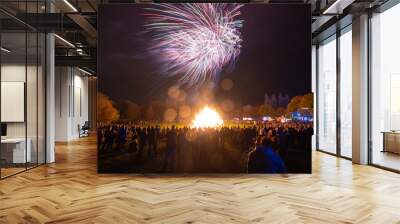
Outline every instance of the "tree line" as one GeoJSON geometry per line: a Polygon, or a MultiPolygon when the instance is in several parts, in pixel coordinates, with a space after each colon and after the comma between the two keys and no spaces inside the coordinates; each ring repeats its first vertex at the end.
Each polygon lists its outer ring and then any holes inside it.
{"type": "MultiPolygon", "coordinates": [[[[165,118],[165,114],[168,108],[174,108],[177,114],[176,119],[179,119],[180,110],[178,105],[169,105],[162,101],[153,101],[144,106],[140,105],[128,100],[117,102],[112,101],[109,97],[104,94],[99,92],[97,95],[97,112],[98,120],[104,122],[110,122],[120,120],[127,120],[131,121],[140,120],[150,120],[163,121],[165,118]]],[[[313,109],[313,93],[303,95],[291,97],[290,99],[288,95],[283,95],[279,94],[277,98],[274,94],[270,96],[266,94],[264,103],[257,105],[245,105],[243,106],[237,105],[229,111],[223,111],[225,118],[260,116],[268,116],[273,117],[286,116],[293,112],[297,111],[302,108],[313,109]]]]}

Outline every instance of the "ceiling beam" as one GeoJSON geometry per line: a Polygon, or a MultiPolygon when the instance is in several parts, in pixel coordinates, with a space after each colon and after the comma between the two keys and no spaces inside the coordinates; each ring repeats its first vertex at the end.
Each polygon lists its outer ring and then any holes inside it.
{"type": "Polygon", "coordinates": [[[96,58],[89,56],[55,56],[55,65],[57,66],[61,66],[80,67],[85,67],[89,69],[94,72],[96,72],[97,62],[96,58]]]}

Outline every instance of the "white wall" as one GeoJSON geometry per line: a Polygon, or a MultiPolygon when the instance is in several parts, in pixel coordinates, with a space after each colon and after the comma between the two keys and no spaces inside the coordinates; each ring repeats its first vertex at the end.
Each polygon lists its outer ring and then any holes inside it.
{"type": "Polygon", "coordinates": [[[69,113],[68,109],[69,105],[68,101],[69,101],[68,90],[70,82],[69,71],[67,67],[56,67],[55,70],[55,128],[55,141],[64,141],[68,140],[68,136],[69,128],[67,121],[68,121],[69,113]]]}
{"type": "MultiPolygon", "coordinates": [[[[39,158],[39,164],[44,162],[44,141],[44,130],[45,122],[43,114],[44,106],[44,88],[42,68],[39,66],[37,71],[37,67],[28,65],[27,67],[23,64],[3,64],[1,67],[1,81],[4,82],[17,81],[26,83],[26,108],[22,108],[23,112],[27,115],[27,120],[23,122],[6,122],[7,126],[7,138],[25,138],[25,134],[30,141],[29,141],[32,153],[32,162],[36,162],[36,158],[39,158]],[[40,156],[36,156],[38,152],[40,156]]],[[[6,110],[9,108],[1,108],[1,110],[6,110]]],[[[7,97],[6,95],[1,97],[7,97]]]]}
{"type": "MultiPolygon", "coordinates": [[[[72,118],[71,122],[72,130],[71,134],[75,137],[79,137],[78,127],[77,129],[78,124],[82,126],[88,119],[88,77],[84,77],[80,75],[83,73],[79,73],[77,76],[75,72],[73,84],[74,88],[73,87],[73,92],[74,96],[72,96],[74,102],[72,102],[73,107],[72,110],[72,118]]],[[[77,70],[74,71],[76,72],[77,70]]]]}
{"type": "MultiPolygon", "coordinates": [[[[27,85],[27,108],[29,108],[27,112],[28,130],[29,134],[29,126],[36,130],[36,124],[37,116],[36,111],[37,103],[36,87],[37,83],[36,76],[36,66],[27,66],[27,76],[28,80],[27,85]]],[[[25,65],[17,65],[1,65],[1,81],[8,82],[13,81],[24,82],[26,83],[25,77],[26,73],[26,69],[25,65]]],[[[9,137],[25,137],[25,122],[7,122],[7,133],[9,137]]],[[[38,107],[43,106],[42,104],[38,107]]],[[[5,107],[1,110],[6,109],[5,107]]]]}
{"type": "MultiPolygon", "coordinates": [[[[24,65],[12,64],[14,65],[9,64],[11,65],[2,65],[1,68],[1,81],[18,81],[25,82],[26,68],[24,63],[24,65]]],[[[7,123],[7,137],[25,137],[25,123],[23,122],[9,122],[11,123],[7,123]]],[[[32,67],[28,67],[28,71],[32,69],[32,67]]],[[[7,108],[2,108],[0,109],[4,110],[7,108]]]]}
{"type": "Polygon", "coordinates": [[[55,98],[55,141],[68,141],[79,138],[78,125],[82,126],[88,119],[88,77],[84,76],[84,74],[75,68],[69,67],[56,67],[55,98]]]}

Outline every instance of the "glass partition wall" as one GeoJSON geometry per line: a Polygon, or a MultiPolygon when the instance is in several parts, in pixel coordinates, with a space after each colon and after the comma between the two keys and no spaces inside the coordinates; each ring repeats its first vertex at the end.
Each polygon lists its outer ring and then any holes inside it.
{"type": "MultiPolygon", "coordinates": [[[[370,14],[368,27],[369,51],[368,73],[369,77],[368,95],[369,103],[368,108],[369,119],[368,123],[369,143],[369,164],[394,171],[400,172],[400,61],[399,57],[400,47],[400,28],[398,24],[400,20],[400,4],[396,1],[388,1],[377,8],[370,14]]],[[[317,45],[317,111],[317,149],[326,152],[350,159],[352,155],[352,34],[351,25],[339,31],[335,35],[317,45]]]]}
{"type": "Polygon", "coordinates": [[[352,101],[352,38],[351,25],[350,25],[318,44],[317,49],[317,103],[316,111],[317,117],[317,148],[318,150],[350,159],[352,155],[352,101]]]}
{"type": "Polygon", "coordinates": [[[400,28],[399,24],[400,18],[400,3],[385,11],[373,15],[371,19],[371,63],[370,86],[370,139],[372,144],[370,146],[370,163],[379,166],[395,170],[400,171],[400,76],[400,59],[399,55],[400,49],[400,28]]]}
{"type": "MultiPolygon", "coordinates": [[[[1,22],[6,18],[14,23],[0,23],[0,42],[1,50],[0,63],[1,69],[0,78],[1,84],[0,88],[1,96],[0,114],[1,128],[0,161],[0,177],[1,179],[37,166],[41,164],[45,163],[45,40],[45,35],[26,24],[17,20],[10,15],[0,12],[1,22]]],[[[25,12],[35,12],[31,10],[39,10],[39,1],[27,3],[20,1],[18,7],[25,8],[25,12]]]]}
{"type": "Polygon", "coordinates": [[[336,96],[337,88],[336,84],[337,80],[336,51],[337,51],[336,40],[336,36],[332,36],[320,44],[318,48],[318,96],[317,108],[318,112],[318,131],[317,148],[324,151],[335,154],[337,146],[336,145],[337,140],[336,135],[337,131],[336,118],[336,96]]]}
{"type": "Polygon", "coordinates": [[[340,104],[339,108],[340,114],[340,155],[348,158],[352,158],[352,38],[351,25],[341,32],[340,40],[339,59],[340,77],[339,98],[340,104]]]}

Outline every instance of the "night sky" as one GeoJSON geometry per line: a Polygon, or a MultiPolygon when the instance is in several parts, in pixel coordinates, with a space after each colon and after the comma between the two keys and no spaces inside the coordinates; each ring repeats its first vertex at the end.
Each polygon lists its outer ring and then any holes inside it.
{"type": "MultiPolygon", "coordinates": [[[[311,14],[308,5],[274,5],[248,4],[241,8],[241,14],[240,19],[244,20],[243,26],[241,30],[243,42],[240,56],[233,71],[223,71],[219,80],[226,78],[232,79],[234,86],[230,91],[224,91],[218,86],[214,91],[217,100],[230,99],[243,105],[247,104],[258,105],[264,102],[264,93],[275,94],[286,93],[290,96],[301,95],[311,92],[311,14]]],[[[170,78],[165,78],[160,74],[155,60],[145,55],[145,50],[149,43],[149,38],[143,31],[144,18],[140,15],[144,12],[143,4],[119,5],[100,5],[98,26],[99,32],[98,69],[99,91],[107,95],[116,101],[127,100],[140,104],[145,104],[151,100],[165,100],[167,89],[176,82],[170,78]]]]}

